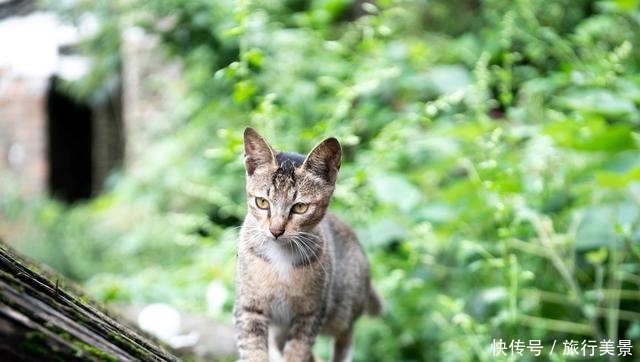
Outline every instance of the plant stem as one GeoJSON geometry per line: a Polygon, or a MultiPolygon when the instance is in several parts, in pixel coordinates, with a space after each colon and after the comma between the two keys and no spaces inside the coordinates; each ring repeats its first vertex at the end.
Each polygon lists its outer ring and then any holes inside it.
{"type": "Polygon", "coordinates": [[[573,277],[571,272],[558,253],[553,244],[550,231],[551,226],[544,222],[538,214],[531,212],[526,212],[526,217],[532,224],[538,236],[541,244],[547,251],[547,255],[565,283],[581,307],[581,311],[589,320],[594,336],[599,340],[603,340],[603,335],[598,324],[595,313],[590,313],[586,308],[582,290],[576,281],[573,277]]]}

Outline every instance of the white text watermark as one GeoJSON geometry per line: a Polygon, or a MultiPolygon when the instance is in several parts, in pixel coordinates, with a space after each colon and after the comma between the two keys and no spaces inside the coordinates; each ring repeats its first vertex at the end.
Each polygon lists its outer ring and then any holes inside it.
{"type": "Polygon", "coordinates": [[[493,356],[513,356],[518,355],[523,356],[527,353],[538,356],[544,353],[550,355],[555,353],[567,356],[603,356],[607,355],[616,356],[632,356],[632,346],[630,340],[618,340],[617,343],[609,339],[600,341],[592,340],[584,340],[580,341],[570,340],[566,340],[559,343],[555,340],[551,342],[549,351],[543,351],[543,346],[541,340],[530,340],[526,341],[518,340],[511,340],[493,339],[492,346],[493,356]]]}

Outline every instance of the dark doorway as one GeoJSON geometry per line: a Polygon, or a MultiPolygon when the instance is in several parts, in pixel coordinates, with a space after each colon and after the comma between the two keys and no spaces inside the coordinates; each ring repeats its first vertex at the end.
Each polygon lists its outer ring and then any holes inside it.
{"type": "Polygon", "coordinates": [[[50,81],[46,102],[47,120],[47,136],[49,172],[48,183],[49,190],[52,196],[66,202],[71,203],[91,197],[93,190],[92,173],[93,116],[91,107],[86,104],[80,103],[59,90],[59,79],[54,75],[50,81]]]}

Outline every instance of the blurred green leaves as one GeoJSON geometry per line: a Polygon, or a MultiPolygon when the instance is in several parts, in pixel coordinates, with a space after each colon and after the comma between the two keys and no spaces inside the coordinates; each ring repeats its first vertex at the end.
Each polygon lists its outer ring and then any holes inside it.
{"type": "MultiPolygon", "coordinates": [[[[127,302],[167,301],[188,308],[204,311],[206,286],[214,280],[232,291],[236,231],[244,213],[241,131],[246,124],[257,127],[277,149],[305,152],[326,135],[338,136],[343,144],[344,158],[332,208],[355,227],[370,257],[375,283],[385,298],[386,313],[382,319],[363,319],[358,326],[356,361],[404,361],[492,361],[491,340],[541,340],[544,347],[565,339],[639,339],[637,301],[640,297],[640,158],[638,139],[640,92],[640,45],[638,1],[541,0],[441,1],[311,1],[198,1],[154,0],[113,7],[124,16],[118,24],[139,25],[160,38],[162,54],[182,62],[188,89],[174,115],[178,126],[150,142],[138,169],[123,171],[109,192],[84,205],[67,208],[46,200],[29,207],[9,198],[0,199],[0,213],[33,225],[20,242],[28,252],[85,282],[92,294],[105,300],[127,302]]],[[[82,3],[106,23],[101,6],[82,3]]],[[[86,48],[95,58],[107,60],[95,44],[86,48]]],[[[519,361],[537,360],[526,353],[519,361]]],[[[76,12],[57,7],[72,18],[76,12]]],[[[569,359],[557,354],[553,360],[569,359]]]]}

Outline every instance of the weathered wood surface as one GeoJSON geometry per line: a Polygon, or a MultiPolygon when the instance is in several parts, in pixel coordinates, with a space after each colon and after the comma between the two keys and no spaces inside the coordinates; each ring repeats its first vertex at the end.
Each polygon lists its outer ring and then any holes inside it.
{"type": "Polygon", "coordinates": [[[122,323],[84,296],[69,283],[63,282],[63,278],[24,258],[19,256],[0,241],[0,360],[7,361],[180,361],[167,350],[131,326],[122,323]]]}

